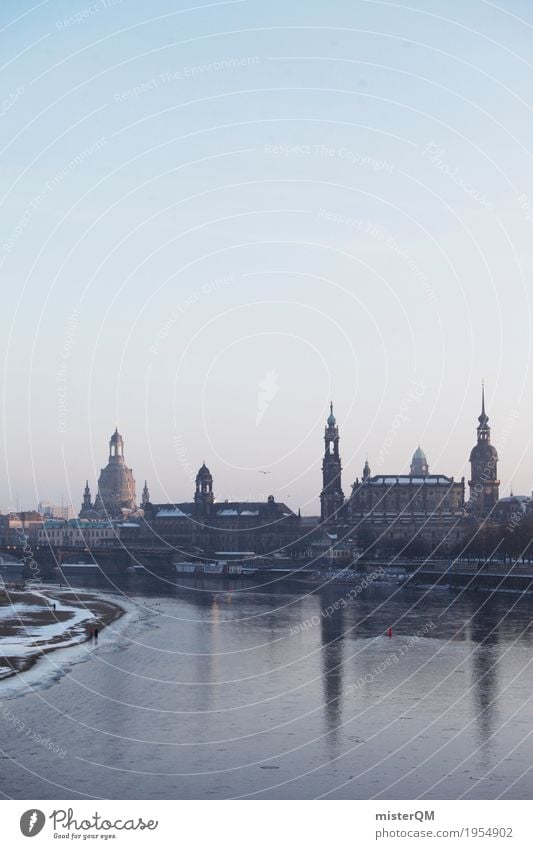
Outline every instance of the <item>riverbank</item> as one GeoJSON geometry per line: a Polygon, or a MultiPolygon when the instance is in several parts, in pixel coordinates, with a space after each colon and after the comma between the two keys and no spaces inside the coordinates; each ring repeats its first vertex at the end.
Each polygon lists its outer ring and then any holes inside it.
{"type": "Polygon", "coordinates": [[[11,677],[32,667],[40,657],[58,649],[75,646],[92,639],[96,628],[99,632],[124,614],[124,608],[95,593],[69,590],[63,591],[50,588],[5,590],[0,595],[0,680],[11,677]]]}

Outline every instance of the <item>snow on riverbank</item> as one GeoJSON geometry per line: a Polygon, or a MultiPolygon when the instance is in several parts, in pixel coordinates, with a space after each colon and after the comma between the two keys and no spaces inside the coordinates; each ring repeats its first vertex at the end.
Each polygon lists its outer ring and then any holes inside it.
{"type": "Polygon", "coordinates": [[[76,646],[90,638],[95,628],[101,629],[123,615],[124,608],[97,593],[62,591],[32,588],[28,590],[9,592],[6,604],[0,605],[0,679],[28,669],[42,655],[60,648],[76,646]]]}
{"type": "MultiPolygon", "coordinates": [[[[10,675],[1,680],[1,671],[8,671],[0,669],[0,704],[16,699],[29,692],[33,693],[45,690],[52,686],[64,675],[68,675],[70,669],[78,664],[91,660],[94,656],[107,655],[111,652],[123,650],[130,646],[153,618],[155,613],[135,600],[121,594],[107,593],[94,589],[71,590],[81,600],[88,595],[115,606],[125,612],[100,632],[98,642],[88,639],[79,641],[58,651],[43,652],[37,656],[38,662],[29,663],[27,668],[16,674],[10,668],[10,675]]],[[[58,593],[57,586],[43,586],[46,591],[50,590],[52,596],[58,593]]],[[[3,662],[0,649],[0,664],[3,662]]]]}

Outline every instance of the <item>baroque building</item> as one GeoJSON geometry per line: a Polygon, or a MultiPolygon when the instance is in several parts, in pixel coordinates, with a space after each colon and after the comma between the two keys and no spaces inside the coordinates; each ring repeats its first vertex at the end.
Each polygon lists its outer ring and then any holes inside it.
{"type": "Polygon", "coordinates": [[[426,457],[419,445],[413,455],[409,475],[394,474],[372,475],[367,460],[361,481],[357,478],[345,506],[344,513],[347,524],[352,527],[359,538],[367,543],[376,542],[382,547],[399,547],[403,544],[420,548],[437,545],[440,541],[446,550],[461,539],[460,523],[463,515],[465,484],[464,478],[459,481],[442,474],[430,474],[426,457]]]}
{"type": "Polygon", "coordinates": [[[101,471],[99,476],[97,494],[93,505],[88,480],[83,495],[82,508],[79,514],[80,518],[121,518],[137,510],[135,499],[135,482],[132,470],[126,466],[124,455],[124,440],[117,427],[110,439],[108,463],[101,471]]]}
{"type": "Polygon", "coordinates": [[[322,465],[321,519],[324,527],[343,538],[357,538],[363,551],[370,546],[382,549],[404,550],[409,553],[440,550],[441,555],[459,547],[476,523],[494,521],[499,503],[499,481],[497,477],[498,454],[491,441],[483,387],[476,444],[470,453],[471,477],[469,484],[469,501],[465,497],[465,479],[456,480],[448,475],[430,473],[427,457],[419,444],[413,454],[408,474],[386,474],[372,475],[368,458],[365,462],[361,480],[356,479],[349,497],[344,499],[341,484],[341,461],[339,453],[339,429],[331,406],[324,437],[325,449],[322,465]]]}
{"type": "Polygon", "coordinates": [[[158,504],[146,503],[144,507],[143,535],[149,534],[160,544],[175,548],[178,553],[210,552],[215,555],[246,552],[259,554],[294,553],[293,549],[300,544],[301,530],[301,518],[285,504],[277,502],[272,494],[262,502],[216,501],[213,486],[213,476],[204,461],[196,476],[194,499],[188,502],[158,504]]]}

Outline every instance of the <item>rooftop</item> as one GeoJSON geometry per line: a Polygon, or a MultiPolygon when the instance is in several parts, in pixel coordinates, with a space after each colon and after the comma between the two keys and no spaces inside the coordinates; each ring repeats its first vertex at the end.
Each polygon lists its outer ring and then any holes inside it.
{"type": "Polygon", "coordinates": [[[363,482],[365,486],[372,485],[388,485],[390,486],[399,484],[405,486],[433,486],[438,485],[451,484],[455,482],[453,476],[452,478],[442,475],[428,475],[424,476],[402,475],[375,475],[363,482]]]}

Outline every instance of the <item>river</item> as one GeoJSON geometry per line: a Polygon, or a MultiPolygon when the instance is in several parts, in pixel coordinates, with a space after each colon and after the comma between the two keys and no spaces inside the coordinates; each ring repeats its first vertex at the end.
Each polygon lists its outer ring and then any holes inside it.
{"type": "Polygon", "coordinates": [[[176,586],[150,577],[129,575],[119,587],[103,577],[72,579],[73,585],[112,593],[126,601],[128,614],[103,632],[98,644],[49,654],[24,676],[0,684],[0,791],[7,798],[56,799],[75,798],[348,798],[365,799],[532,798],[533,601],[513,595],[401,588],[392,583],[361,588],[338,583],[320,588],[300,583],[256,587],[237,582],[180,580],[176,586]]]}

